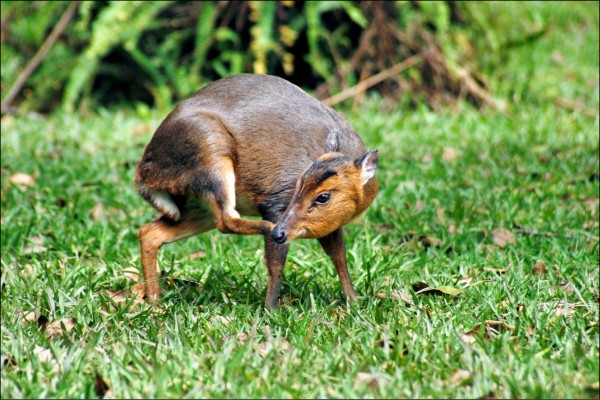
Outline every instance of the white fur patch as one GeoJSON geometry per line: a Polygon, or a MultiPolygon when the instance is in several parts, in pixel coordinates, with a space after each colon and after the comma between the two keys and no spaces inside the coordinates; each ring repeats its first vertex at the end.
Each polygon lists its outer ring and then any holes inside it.
{"type": "Polygon", "coordinates": [[[153,192],[152,195],[153,204],[162,212],[177,221],[180,217],[180,213],[178,208],[168,193],[160,191],[156,192],[153,192]]]}
{"type": "Polygon", "coordinates": [[[138,190],[143,197],[148,201],[159,211],[168,217],[177,222],[181,217],[180,212],[177,206],[172,199],[168,192],[160,191],[156,191],[145,187],[140,185],[138,188],[138,190]]]}
{"type": "Polygon", "coordinates": [[[367,182],[375,176],[378,164],[378,150],[373,150],[366,155],[363,160],[362,163],[361,181],[364,186],[367,182]]]}

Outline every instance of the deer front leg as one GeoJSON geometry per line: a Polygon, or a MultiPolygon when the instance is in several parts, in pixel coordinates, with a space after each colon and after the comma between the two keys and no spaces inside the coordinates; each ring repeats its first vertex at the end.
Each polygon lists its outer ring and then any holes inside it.
{"type": "Polygon", "coordinates": [[[330,234],[318,240],[325,251],[330,257],[335,267],[341,282],[343,293],[347,301],[353,301],[357,299],[356,293],[352,284],[351,281],[347,266],[345,244],[343,236],[343,230],[341,227],[330,234]]]}
{"type": "Polygon", "coordinates": [[[266,234],[265,239],[265,257],[269,276],[268,279],[266,299],[265,306],[269,309],[273,309],[277,307],[281,285],[281,277],[286,260],[289,247],[289,244],[281,245],[276,244],[270,236],[266,234]]]}

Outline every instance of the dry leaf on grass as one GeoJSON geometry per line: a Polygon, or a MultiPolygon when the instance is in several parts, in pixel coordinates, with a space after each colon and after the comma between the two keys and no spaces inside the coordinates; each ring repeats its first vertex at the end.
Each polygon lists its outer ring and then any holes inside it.
{"type": "Polygon", "coordinates": [[[9,181],[16,185],[17,185],[22,188],[31,187],[35,186],[35,180],[33,176],[23,173],[16,173],[11,176],[10,175],[9,181]]]}
{"type": "Polygon", "coordinates": [[[447,286],[431,287],[427,284],[423,282],[417,282],[412,285],[413,289],[417,295],[422,294],[444,295],[445,294],[453,296],[457,296],[463,292],[467,288],[475,286],[479,284],[487,282],[491,282],[491,280],[482,280],[461,288],[456,288],[451,286],[447,286]]]}
{"type": "Polygon", "coordinates": [[[354,389],[358,389],[364,386],[366,386],[371,389],[374,389],[380,386],[383,382],[383,376],[365,372],[358,372],[354,379],[354,389]]]}
{"type": "MultiPolygon", "coordinates": [[[[266,335],[267,337],[266,341],[260,342],[254,341],[250,342],[250,347],[257,352],[260,357],[263,357],[273,350],[277,350],[281,354],[292,351],[292,346],[286,338],[280,338],[274,339],[271,335],[269,327],[267,327],[266,335]]],[[[221,341],[222,343],[235,340],[239,346],[246,344],[250,339],[254,337],[253,333],[243,332],[238,333],[225,336],[221,341]]]]}
{"type": "Polygon", "coordinates": [[[42,316],[37,320],[40,325],[40,329],[46,334],[46,336],[50,339],[63,334],[70,331],[75,327],[76,321],[73,317],[56,320],[52,322],[48,322],[47,318],[42,316]]]}
{"type": "MultiPolygon", "coordinates": [[[[411,295],[400,291],[395,289],[392,289],[389,294],[389,298],[393,300],[401,300],[409,304],[413,304],[413,300],[411,295]]],[[[384,299],[388,297],[387,293],[385,292],[381,292],[376,294],[376,298],[384,299]]]]}
{"type": "Polygon", "coordinates": [[[235,339],[240,346],[247,342],[251,335],[247,332],[238,332],[240,333],[227,335],[220,341],[223,343],[230,341],[234,339],[235,339]]]}
{"type": "Polygon", "coordinates": [[[209,319],[212,324],[219,323],[226,326],[230,325],[233,319],[231,317],[227,317],[219,315],[216,315],[209,319]]]}
{"type": "Polygon", "coordinates": [[[281,354],[291,351],[292,347],[290,343],[284,338],[279,338],[281,339],[266,341],[268,342],[254,343],[257,348],[259,356],[264,358],[269,352],[273,350],[277,350],[281,354]]]}
{"type": "Polygon", "coordinates": [[[132,293],[125,290],[105,290],[105,295],[106,293],[109,300],[108,309],[109,310],[105,309],[105,311],[115,312],[118,308],[115,306],[122,307],[130,303],[129,311],[138,311],[144,303],[143,301],[144,293],[139,291],[133,293],[133,289],[138,285],[134,285],[132,288],[132,293]]]}
{"type": "Polygon", "coordinates": [[[471,380],[473,374],[469,371],[460,369],[456,371],[452,375],[443,382],[447,386],[456,386],[461,385],[471,380]]]}
{"type": "Polygon", "coordinates": [[[493,243],[502,248],[509,244],[512,245],[516,244],[514,234],[508,230],[504,228],[495,228],[491,233],[493,243]]]}
{"type": "Polygon", "coordinates": [[[383,224],[378,224],[375,226],[377,230],[381,231],[379,232],[384,232],[384,233],[392,230],[393,228],[394,230],[394,225],[391,223],[385,223],[383,224]]]}
{"type": "Polygon", "coordinates": [[[583,200],[584,205],[588,210],[593,217],[596,213],[596,212],[600,205],[600,198],[587,198],[583,200]]]}
{"type": "Polygon", "coordinates": [[[91,211],[93,221],[101,221],[106,219],[106,213],[104,205],[100,202],[96,204],[95,204],[91,211]]]}
{"type": "Polygon", "coordinates": [[[552,312],[558,317],[563,317],[561,316],[570,317],[574,313],[577,308],[588,306],[583,302],[577,302],[569,303],[563,300],[556,302],[549,302],[537,304],[539,309],[545,312],[552,313],[552,312]]]}
{"type": "Polygon", "coordinates": [[[202,250],[201,250],[190,254],[189,257],[191,259],[200,259],[205,257],[206,256],[206,252],[202,250]]]}
{"type": "Polygon", "coordinates": [[[21,272],[25,278],[29,278],[34,276],[35,274],[34,268],[32,264],[21,264],[21,272]]]}
{"type": "Polygon", "coordinates": [[[348,315],[347,309],[342,307],[337,307],[339,308],[334,309],[332,313],[332,315],[338,319],[339,321],[344,322],[348,315]]]}
{"type": "Polygon", "coordinates": [[[37,320],[37,314],[33,311],[22,311],[16,314],[17,318],[17,319],[21,319],[24,324],[37,320]]]}
{"type": "Polygon", "coordinates": [[[546,269],[546,265],[543,261],[539,260],[537,260],[534,265],[533,270],[533,272],[537,275],[542,275],[545,273],[546,269]]]}
{"type": "Polygon", "coordinates": [[[49,349],[44,348],[40,346],[36,345],[34,349],[34,353],[40,362],[45,363],[46,363],[53,360],[53,355],[51,350],[49,349]]]}
{"type": "Polygon", "coordinates": [[[145,295],[145,284],[142,283],[138,283],[133,285],[130,289],[132,294],[134,294],[138,300],[143,300],[143,299],[145,295]]]}
{"type": "Polygon", "coordinates": [[[422,211],[424,209],[424,205],[418,198],[415,202],[415,209],[418,211],[422,211]]]}
{"type": "Polygon", "coordinates": [[[423,244],[425,248],[433,247],[436,248],[440,248],[443,246],[443,242],[439,239],[434,237],[425,237],[421,239],[421,243],[423,244]]]}
{"type": "Polygon", "coordinates": [[[433,199],[433,201],[436,207],[436,213],[439,223],[444,226],[446,225],[446,222],[443,208],[441,208],[440,201],[437,199],[433,199]]]}
{"type": "MultiPolygon", "coordinates": [[[[502,333],[507,331],[514,332],[515,327],[504,322],[500,321],[490,320],[485,320],[485,327],[483,331],[484,339],[487,340],[493,339],[502,333]]],[[[460,339],[467,344],[472,344],[476,342],[477,335],[478,335],[481,329],[481,324],[477,324],[470,330],[466,332],[459,335],[460,339]]]]}
{"type": "Polygon", "coordinates": [[[515,327],[509,324],[502,321],[490,320],[486,320],[485,323],[487,328],[493,329],[494,330],[499,333],[505,332],[508,331],[514,332],[515,331],[515,327]]]}
{"type": "Polygon", "coordinates": [[[337,326],[333,323],[322,319],[317,317],[316,317],[312,320],[316,323],[318,323],[326,326],[330,328],[337,328],[337,326]]]}
{"type": "Polygon", "coordinates": [[[451,147],[444,147],[442,155],[442,158],[444,161],[454,163],[459,157],[461,155],[459,151],[451,147]]]}
{"type": "Polygon", "coordinates": [[[45,242],[43,237],[38,235],[30,238],[29,239],[30,243],[27,244],[24,249],[22,254],[26,255],[31,254],[38,253],[42,253],[48,251],[48,249],[44,244],[45,242]]]}
{"type": "Polygon", "coordinates": [[[484,271],[493,273],[502,274],[506,273],[508,270],[508,268],[498,268],[484,267],[484,271]]]}

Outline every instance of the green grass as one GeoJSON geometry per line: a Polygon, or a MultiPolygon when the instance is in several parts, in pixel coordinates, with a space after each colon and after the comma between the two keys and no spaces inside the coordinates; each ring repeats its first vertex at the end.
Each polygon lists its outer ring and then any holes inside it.
{"type": "Polygon", "coordinates": [[[510,68],[499,73],[508,78],[496,91],[511,96],[511,115],[472,109],[464,104],[454,114],[391,108],[373,98],[356,111],[343,112],[370,147],[380,148],[380,193],[361,224],[349,226],[346,233],[350,270],[361,301],[346,309],[334,268],[313,240],[293,243],[284,274],[285,306],[271,313],[263,308],[266,280],[261,239],[209,233],[164,247],[159,262],[166,272],[162,310],[129,302],[109,312],[107,290],[125,289],[133,285],[122,273],[126,267],[140,268],[136,230],[155,215],[135,192],[132,182],[134,167],[162,115],[104,110],[97,115],[54,115],[47,118],[5,117],[2,121],[2,257],[2,383],[2,397],[95,397],[96,374],[100,375],[114,397],[422,397],[598,397],[590,386],[599,381],[599,352],[598,195],[598,5],[590,3],[586,26],[575,17],[558,21],[545,38],[515,51],[509,66],[535,62],[535,81],[528,83],[510,68]],[[52,321],[75,317],[74,329],[51,338],[19,313],[32,310],[52,321]],[[416,295],[411,285],[421,280],[433,286],[463,287],[470,279],[471,285],[458,296],[416,295]],[[466,339],[464,334],[489,319],[514,326],[489,337],[482,331],[466,339]],[[515,245],[495,246],[490,233],[501,226],[515,234],[515,245]],[[556,96],[581,102],[595,117],[552,104],[556,96]],[[34,186],[23,188],[8,181],[18,171],[36,177],[34,186]],[[549,56],[558,47],[566,58],[565,64],[556,64],[549,56]],[[440,239],[441,247],[424,247],[421,236],[440,239]],[[102,203],[107,218],[94,218],[94,206],[102,203]],[[449,379],[459,370],[469,371],[465,381],[449,379]],[[544,77],[572,76],[554,86],[544,77]],[[545,262],[546,272],[534,274],[536,260],[545,262]],[[411,295],[408,303],[390,295],[399,292],[411,295]],[[363,384],[356,377],[361,372],[372,374],[363,384]],[[191,252],[205,250],[204,258],[190,258],[191,252]],[[563,302],[576,305],[561,313],[563,302]]]}

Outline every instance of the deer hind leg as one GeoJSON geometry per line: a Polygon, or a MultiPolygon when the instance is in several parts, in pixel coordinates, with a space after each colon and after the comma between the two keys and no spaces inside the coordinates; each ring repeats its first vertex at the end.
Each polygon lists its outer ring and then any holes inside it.
{"type": "Polygon", "coordinates": [[[157,257],[159,248],[164,244],[174,242],[209,230],[214,228],[214,223],[211,217],[205,216],[186,216],[184,215],[181,220],[174,222],[164,217],[140,227],[139,233],[141,256],[143,275],[140,283],[144,283],[146,299],[149,303],[159,302],[160,298],[157,257]]]}
{"type": "Polygon", "coordinates": [[[215,215],[215,223],[218,230],[223,233],[230,233],[246,235],[258,234],[265,235],[269,235],[274,225],[273,223],[265,220],[250,220],[241,218],[235,207],[236,203],[235,186],[235,175],[233,161],[228,157],[221,157],[217,164],[217,170],[214,176],[216,190],[206,196],[206,199],[209,203],[215,215]]]}

